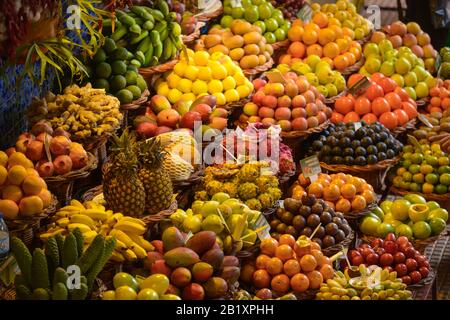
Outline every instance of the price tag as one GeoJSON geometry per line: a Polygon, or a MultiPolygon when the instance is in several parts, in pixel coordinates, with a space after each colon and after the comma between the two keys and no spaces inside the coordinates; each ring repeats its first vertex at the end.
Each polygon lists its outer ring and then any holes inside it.
{"type": "Polygon", "coordinates": [[[319,159],[315,156],[311,156],[300,160],[300,164],[302,172],[305,177],[306,178],[310,178],[313,183],[316,179],[317,181],[317,176],[320,172],[321,174],[321,169],[319,159]]]}
{"type": "Polygon", "coordinates": [[[283,75],[279,70],[272,70],[274,71],[266,72],[266,75],[270,82],[277,83],[285,84],[286,82],[286,80],[283,75]]]}
{"type": "Polygon", "coordinates": [[[265,239],[270,237],[270,226],[267,220],[263,214],[260,214],[255,224],[256,228],[257,229],[261,228],[261,230],[257,231],[258,238],[262,241],[265,239]]]}
{"type": "Polygon", "coordinates": [[[200,9],[204,9],[208,7],[214,0],[198,0],[198,8],[200,9]]]}
{"type": "Polygon", "coordinates": [[[230,0],[230,4],[232,8],[242,7],[242,5],[241,0],[230,0]]]}
{"type": "Polygon", "coordinates": [[[357,131],[360,127],[361,129],[361,122],[356,122],[354,123],[355,131],[357,131]]]}
{"type": "Polygon", "coordinates": [[[370,85],[369,79],[366,77],[364,77],[357,82],[350,88],[349,87],[348,92],[352,94],[354,96],[358,96],[363,94],[367,89],[370,85]]]}
{"type": "Polygon", "coordinates": [[[187,242],[193,235],[192,231],[188,231],[190,232],[186,235],[185,239],[185,243],[187,243],[187,242]]]}
{"type": "Polygon", "coordinates": [[[432,128],[433,128],[433,126],[429,121],[427,117],[423,114],[418,114],[418,116],[419,120],[427,126],[427,127],[432,128]]]}
{"type": "Polygon", "coordinates": [[[312,16],[312,11],[311,7],[309,3],[305,3],[302,8],[301,8],[297,14],[297,17],[304,22],[308,22],[311,20],[312,16]]]}

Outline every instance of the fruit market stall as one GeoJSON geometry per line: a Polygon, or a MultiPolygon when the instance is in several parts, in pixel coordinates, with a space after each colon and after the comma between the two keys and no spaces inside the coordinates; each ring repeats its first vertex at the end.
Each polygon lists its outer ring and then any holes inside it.
{"type": "MultiPolygon", "coordinates": [[[[0,116],[0,133],[9,139],[0,154],[0,300],[403,300],[448,299],[450,256],[449,228],[450,192],[450,110],[449,49],[431,46],[432,35],[424,32],[419,22],[393,22],[384,26],[375,25],[349,0],[321,4],[310,1],[227,0],[215,1],[80,1],[83,25],[76,41],[69,39],[61,25],[68,22],[60,7],[48,7],[48,1],[35,1],[38,8],[51,9],[48,17],[20,6],[21,1],[4,0],[12,14],[0,14],[0,41],[14,45],[10,50],[0,51],[0,63],[23,65],[27,79],[47,89],[29,96],[21,130],[13,136],[0,116]],[[38,35],[25,31],[55,17],[53,32],[38,35]],[[9,39],[3,31],[20,27],[19,15],[27,15],[26,30],[9,39]],[[35,62],[41,77],[34,75],[35,62]],[[19,55],[16,46],[27,50],[19,55]]],[[[0,87],[10,74],[0,77],[0,87]]]]}

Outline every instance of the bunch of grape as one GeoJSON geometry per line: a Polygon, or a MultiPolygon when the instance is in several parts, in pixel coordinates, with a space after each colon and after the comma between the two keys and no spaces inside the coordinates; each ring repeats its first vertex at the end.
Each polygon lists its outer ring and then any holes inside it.
{"type": "Polygon", "coordinates": [[[275,6],[279,6],[282,11],[284,15],[287,19],[291,19],[295,18],[298,12],[302,7],[305,2],[305,0],[273,0],[272,3],[275,6]]]}

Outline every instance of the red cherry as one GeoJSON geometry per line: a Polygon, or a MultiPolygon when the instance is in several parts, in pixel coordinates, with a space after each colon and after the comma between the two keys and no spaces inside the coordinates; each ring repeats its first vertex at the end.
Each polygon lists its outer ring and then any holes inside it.
{"type": "Polygon", "coordinates": [[[394,262],[397,263],[395,264],[404,263],[406,259],[405,254],[401,252],[397,252],[394,256],[394,262]]]}
{"type": "Polygon", "coordinates": [[[357,256],[353,258],[352,261],[352,265],[357,266],[361,265],[359,264],[364,264],[364,258],[361,256],[357,256]]]}
{"type": "Polygon", "coordinates": [[[423,261],[420,265],[419,263],[419,267],[425,267],[429,269],[430,267],[429,261],[427,260],[423,261]]]}
{"type": "Polygon", "coordinates": [[[422,278],[422,277],[419,271],[413,271],[409,273],[409,275],[411,278],[412,283],[418,283],[422,278]]]}
{"type": "Polygon", "coordinates": [[[357,256],[361,256],[361,253],[359,251],[352,249],[354,250],[350,250],[349,257],[352,258],[356,257],[357,256]]]}
{"type": "Polygon", "coordinates": [[[408,244],[409,242],[408,238],[404,236],[400,236],[396,241],[397,245],[401,246],[403,244],[408,244]]]}
{"type": "Polygon", "coordinates": [[[369,254],[366,258],[366,261],[368,265],[378,265],[379,259],[379,258],[378,254],[374,253],[369,254]]]}
{"type": "Polygon", "coordinates": [[[406,260],[405,265],[407,266],[408,272],[410,272],[416,270],[418,266],[418,264],[416,260],[409,258],[407,259],[406,260]]]}
{"type": "Polygon", "coordinates": [[[415,249],[413,247],[409,247],[404,251],[406,252],[404,252],[407,258],[413,258],[415,255],[415,249]]]}
{"type": "Polygon", "coordinates": [[[385,241],[394,241],[395,243],[396,239],[395,235],[394,233],[390,233],[385,237],[385,241]]]}
{"type": "Polygon", "coordinates": [[[394,259],[392,255],[393,254],[388,253],[384,253],[380,258],[380,262],[381,266],[389,266],[393,264],[394,259]]]}
{"type": "Polygon", "coordinates": [[[412,281],[410,276],[406,275],[401,277],[403,283],[407,284],[407,285],[411,284],[411,280],[412,281]]]}
{"type": "Polygon", "coordinates": [[[408,248],[413,247],[407,244],[403,244],[398,246],[399,251],[403,252],[404,254],[408,248]]]}
{"type": "Polygon", "coordinates": [[[376,248],[375,252],[380,256],[384,254],[385,253],[385,249],[381,247],[377,247],[379,248],[376,248]]]}
{"type": "Polygon", "coordinates": [[[398,248],[396,243],[394,241],[390,240],[386,240],[384,243],[384,248],[386,252],[392,254],[392,255],[396,253],[398,248]]]}
{"type": "Polygon", "coordinates": [[[420,275],[421,273],[422,278],[426,278],[427,277],[429,273],[429,269],[425,267],[420,267],[419,269],[420,275]]]}
{"type": "Polygon", "coordinates": [[[376,239],[372,240],[371,245],[373,248],[382,247],[384,242],[381,238],[374,238],[376,239]]]}
{"type": "Polygon", "coordinates": [[[371,248],[371,246],[369,245],[370,244],[364,243],[359,246],[359,247],[364,249],[365,248],[371,248]]]}
{"type": "Polygon", "coordinates": [[[366,260],[367,258],[370,254],[374,254],[374,250],[371,248],[364,248],[363,252],[363,256],[366,260]]]}
{"type": "Polygon", "coordinates": [[[397,276],[400,277],[401,277],[407,274],[408,272],[407,268],[405,264],[401,263],[402,264],[397,264],[395,267],[395,271],[397,272],[397,276]]]}

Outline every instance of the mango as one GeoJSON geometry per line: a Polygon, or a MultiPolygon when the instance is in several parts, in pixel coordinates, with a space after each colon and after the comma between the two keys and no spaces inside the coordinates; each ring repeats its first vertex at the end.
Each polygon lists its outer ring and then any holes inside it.
{"type": "Polygon", "coordinates": [[[212,248],[214,245],[216,241],[216,236],[214,232],[210,231],[201,231],[194,235],[187,241],[186,246],[186,247],[191,249],[197,253],[199,255],[201,255],[212,248]]]}
{"type": "Polygon", "coordinates": [[[228,285],[226,281],[222,278],[218,277],[211,277],[203,286],[203,287],[205,291],[206,297],[212,299],[220,298],[226,295],[228,289],[228,285]]]}
{"type": "Polygon", "coordinates": [[[229,55],[233,61],[238,61],[243,57],[245,53],[244,49],[240,48],[236,48],[232,50],[231,50],[229,54],[229,55]]]}
{"type": "Polygon", "coordinates": [[[191,111],[197,105],[202,104],[206,104],[213,108],[216,106],[217,102],[217,97],[213,95],[206,95],[198,98],[191,104],[190,109],[191,111]]]}
{"type": "Polygon", "coordinates": [[[165,96],[159,95],[154,95],[151,99],[151,105],[152,111],[156,114],[158,114],[160,111],[168,109],[171,109],[171,105],[169,101],[165,96]]]}
{"type": "Polygon", "coordinates": [[[188,267],[200,261],[199,256],[192,250],[188,248],[182,247],[178,247],[169,251],[164,254],[164,259],[167,264],[171,267],[188,267]]]}
{"type": "Polygon", "coordinates": [[[205,262],[197,262],[192,268],[192,275],[194,280],[198,282],[204,282],[211,278],[212,274],[213,276],[214,271],[213,267],[209,264],[205,262]]]}
{"type": "Polygon", "coordinates": [[[209,34],[204,37],[203,41],[207,49],[215,46],[219,44],[221,44],[222,38],[220,34],[209,34]]]}
{"type": "Polygon", "coordinates": [[[220,277],[226,280],[229,285],[231,285],[235,283],[239,278],[240,274],[240,270],[239,267],[231,266],[226,266],[228,267],[224,267],[220,275],[220,277]]]}
{"type": "Polygon", "coordinates": [[[224,254],[222,250],[220,249],[210,249],[205,253],[201,256],[201,260],[208,263],[213,266],[214,270],[215,271],[219,271],[222,265],[223,260],[224,258],[224,254]]]}
{"type": "Polygon", "coordinates": [[[244,48],[245,55],[258,55],[260,52],[260,47],[258,45],[254,44],[246,44],[244,48]]]}
{"type": "Polygon", "coordinates": [[[222,265],[223,269],[225,267],[231,266],[229,267],[239,267],[239,259],[235,256],[225,256],[223,259],[222,265]]]}
{"type": "Polygon", "coordinates": [[[234,34],[243,35],[252,31],[252,26],[249,22],[242,20],[237,19],[232,22],[231,27],[230,25],[231,30],[234,34]]]}
{"type": "Polygon", "coordinates": [[[242,36],[238,35],[235,35],[227,38],[223,38],[223,44],[229,49],[241,48],[244,44],[244,39],[242,36]]]}
{"type": "Polygon", "coordinates": [[[249,56],[244,56],[240,61],[240,65],[242,69],[252,69],[259,65],[259,59],[257,55],[247,55],[249,56]]]}
{"type": "Polygon", "coordinates": [[[261,40],[262,37],[261,34],[255,31],[251,31],[253,32],[246,33],[243,37],[244,43],[248,45],[249,44],[258,44],[261,40]]]}
{"type": "Polygon", "coordinates": [[[175,248],[181,247],[185,245],[185,240],[183,236],[179,230],[175,227],[169,227],[163,232],[162,237],[163,244],[166,251],[169,251],[175,248]]]}
{"type": "Polygon", "coordinates": [[[221,52],[226,55],[230,54],[229,53],[229,49],[225,46],[221,44],[220,44],[213,47],[209,48],[208,52],[210,53],[208,54],[212,54],[216,52],[221,52]]]}

